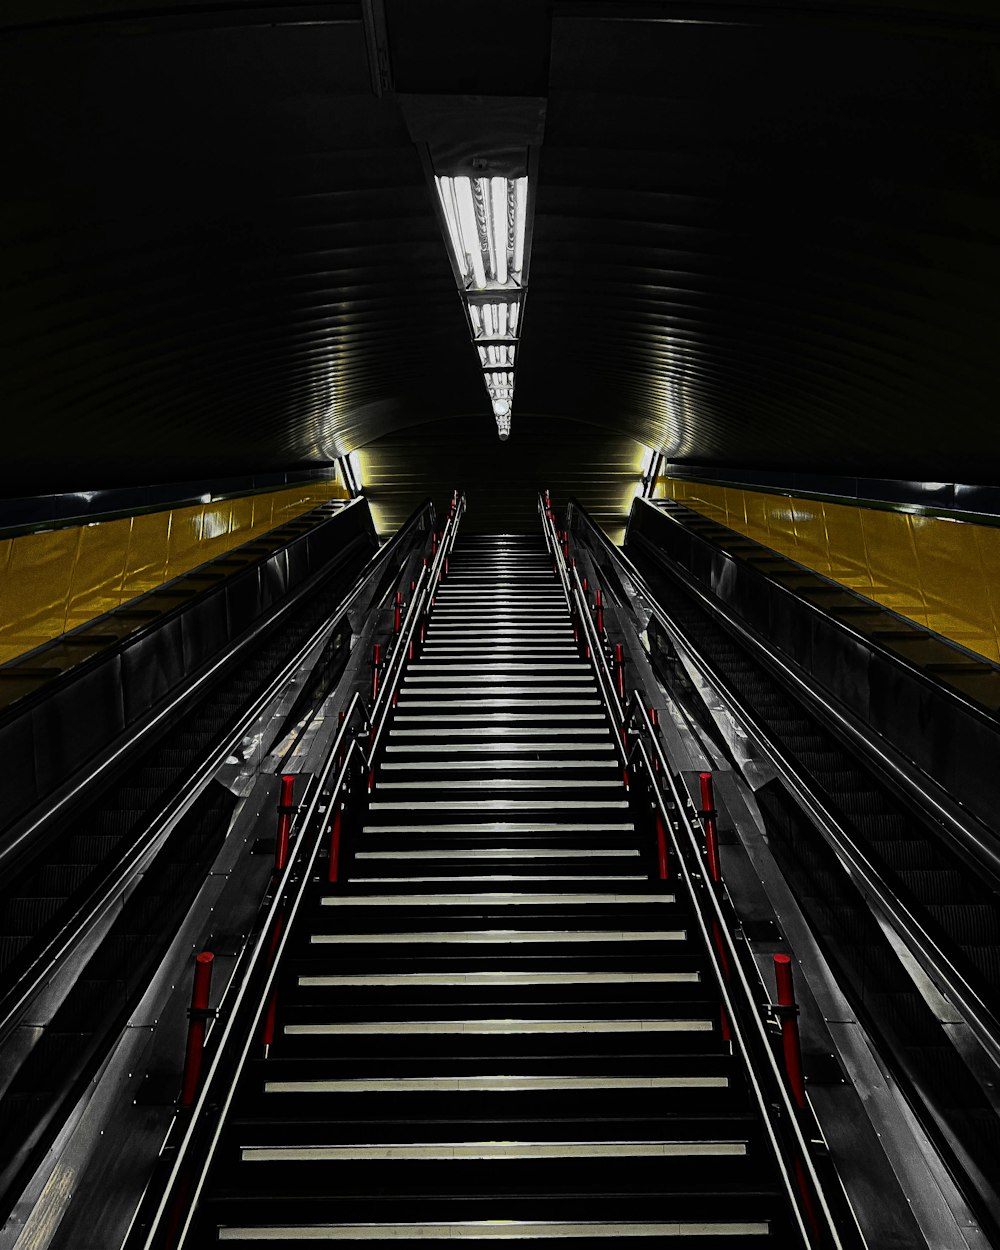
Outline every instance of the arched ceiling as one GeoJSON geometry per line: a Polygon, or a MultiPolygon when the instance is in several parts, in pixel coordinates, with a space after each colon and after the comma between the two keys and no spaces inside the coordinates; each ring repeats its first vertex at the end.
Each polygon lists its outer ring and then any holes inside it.
{"type": "MultiPolygon", "coordinates": [[[[118,0],[6,0],[0,18],[3,177],[3,496],[321,465],[356,446],[449,436],[468,422],[493,427],[420,155],[405,121],[409,97],[440,96],[462,117],[472,94],[544,99],[545,135],[539,151],[530,275],[510,449],[530,459],[533,427],[571,420],[582,464],[606,458],[608,433],[657,447],[685,463],[1000,483],[996,406],[1000,219],[1000,20],[994,0],[715,2],[389,0],[321,4],[118,0]],[[381,48],[392,80],[376,95],[369,57],[381,48]]],[[[464,468],[467,489],[492,475],[478,438],[464,468]]]]}

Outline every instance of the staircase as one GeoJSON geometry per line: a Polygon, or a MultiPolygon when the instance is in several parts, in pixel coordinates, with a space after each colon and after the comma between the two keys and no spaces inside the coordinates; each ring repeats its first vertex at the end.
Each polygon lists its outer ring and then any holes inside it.
{"type": "Polygon", "coordinates": [[[346,885],[315,888],[282,967],[274,1045],[245,1068],[195,1218],[191,1245],[413,1240],[577,1239],[596,1245],[621,1237],[668,1238],[672,1244],[730,1248],[764,1236],[783,1246],[796,1244],[773,1156],[748,1096],[747,1077],[720,1032],[720,1002],[689,906],[657,878],[649,829],[637,827],[590,663],[580,657],[564,600],[540,537],[460,538],[419,656],[407,667],[367,815],[348,859],[346,885]]]}

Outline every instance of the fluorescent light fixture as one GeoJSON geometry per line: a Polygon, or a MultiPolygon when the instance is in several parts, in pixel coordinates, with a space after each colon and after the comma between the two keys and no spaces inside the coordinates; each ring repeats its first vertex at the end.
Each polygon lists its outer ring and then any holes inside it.
{"type": "Polygon", "coordinates": [[[513,367],[515,355],[515,346],[511,344],[492,344],[488,346],[479,346],[478,351],[481,363],[485,367],[501,368],[506,367],[513,367]]]}
{"type": "Polygon", "coordinates": [[[434,180],[445,224],[445,232],[469,318],[469,323],[501,440],[509,437],[518,336],[524,295],[523,280],[528,204],[528,181],[526,177],[435,176],[434,180]]]}
{"type": "Polygon", "coordinates": [[[501,301],[469,302],[469,309],[474,338],[479,339],[511,339],[516,337],[520,310],[520,301],[516,299],[501,301]]]}
{"type": "Polygon", "coordinates": [[[448,237],[453,257],[465,288],[482,291],[489,289],[520,287],[523,267],[528,191],[527,178],[436,176],[435,183],[448,231],[448,237]]]}

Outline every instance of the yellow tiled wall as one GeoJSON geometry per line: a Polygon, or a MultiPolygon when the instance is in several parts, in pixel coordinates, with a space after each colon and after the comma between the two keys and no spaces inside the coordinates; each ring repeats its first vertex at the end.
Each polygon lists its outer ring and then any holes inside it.
{"type": "Polygon", "coordinates": [[[9,660],[124,603],[201,564],[278,526],[330,499],[346,499],[345,489],[332,480],[215,502],[0,539],[0,664],[9,660]]]}
{"type": "Polygon", "coordinates": [[[805,499],[666,477],[658,479],[655,498],[671,498],[721,523],[994,661],[1000,660],[1000,528],[897,511],[805,499]]]}

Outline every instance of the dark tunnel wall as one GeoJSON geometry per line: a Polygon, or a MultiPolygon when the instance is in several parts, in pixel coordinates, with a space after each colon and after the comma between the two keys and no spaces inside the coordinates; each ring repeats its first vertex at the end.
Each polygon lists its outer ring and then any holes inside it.
{"type": "MultiPolygon", "coordinates": [[[[184,4],[175,0],[10,0],[0,15],[0,152],[7,190],[0,214],[6,280],[0,302],[0,401],[5,421],[0,495],[22,495],[312,467],[383,438],[433,438],[437,416],[490,418],[420,152],[406,126],[406,99],[424,94],[461,120],[477,94],[537,98],[546,110],[538,161],[530,280],[514,403],[514,444],[525,461],[540,455],[532,414],[580,422],[580,474],[603,464],[603,434],[641,441],[686,464],[1000,484],[1000,443],[995,434],[995,361],[999,322],[1000,16],[994,0],[802,4],[797,0],[652,0],[648,3],[509,0],[499,27],[494,7],[457,0],[382,0],[388,89],[375,95],[360,3],[184,4]]],[[[492,488],[492,464],[475,441],[436,447],[469,486],[492,488]]]]}
{"type": "Polygon", "coordinates": [[[361,455],[365,493],[371,504],[377,527],[383,534],[401,524],[410,510],[429,494],[439,509],[446,508],[453,488],[465,489],[468,500],[463,532],[541,533],[536,504],[538,491],[548,488],[560,511],[570,496],[575,494],[594,517],[620,542],[640,474],[643,446],[612,431],[603,432],[571,422],[524,416],[522,439],[499,443],[489,420],[481,417],[445,420],[384,437],[364,450],[361,455]]]}

